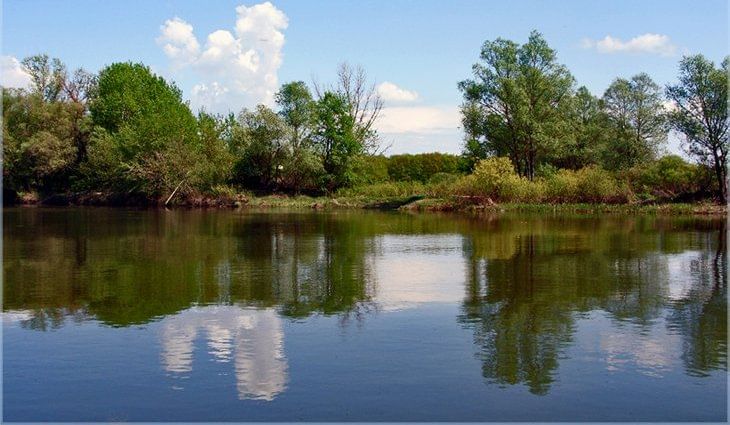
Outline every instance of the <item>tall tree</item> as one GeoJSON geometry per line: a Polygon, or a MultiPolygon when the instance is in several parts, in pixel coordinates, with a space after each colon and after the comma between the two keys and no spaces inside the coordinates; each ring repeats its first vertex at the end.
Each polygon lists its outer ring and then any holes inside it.
{"type": "Polygon", "coordinates": [[[365,69],[361,66],[353,66],[345,62],[338,67],[336,84],[323,89],[315,83],[315,91],[320,101],[327,92],[334,93],[343,99],[347,107],[347,111],[353,123],[353,135],[366,153],[373,155],[380,153],[384,150],[381,146],[381,141],[375,125],[380,116],[383,106],[383,102],[374,83],[370,83],[365,69]]]}
{"type": "Polygon", "coordinates": [[[672,128],[684,135],[686,139],[688,152],[709,165],[713,169],[718,186],[718,196],[723,203],[727,201],[727,165],[728,143],[728,77],[730,70],[730,57],[726,57],[718,69],[712,62],[701,55],[684,57],[680,63],[680,72],[678,84],[667,86],[666,95],[676,108],[669,115],[672,128]]]}
{"type": "Polygon", "coordinates": [[[554,151],[566,131],[567,122],[564,116],[564,104],[572,95],[573,78],[565,66],[557,63],[556,52],[550,48],[540,33],[533,30],[524,46],[501,38],[484,43],[480,56],[481,62],[473,66],[474,79],[462,81],[458,85],[464,96],[465,102],[462,112],[465,123],[469,123],[467,134],[470,138],[467,142],[470,151],[509,156],[520,175],[533,179],[538,165],[554,151]]]}
{"type": "Polygon", "coordinates": [[[603,110],[602,100],[593,95],[585,86],[581,86],[572,98],[568,113],[570,115],[571,135],[566,135],[565,142],[556,154],[554,165],[559,167],[577,170],[591,164],[597,163],[599,154],[605,142],[607,129],[607,117],[603,110]]]}
{"type": "Polygon", "coordinates": [[[152,73],[147,66],[137,63],[113,63],[100,71],[97,88],[90,104],[91,115],[95,125],[100,126],[108,134],[95,138],[100,142],[94,150],[97,156],[91,163],[96,163],[105,158],[113,158],[119,162],[112,165],[115,170],[112,174],[117,177],[115,184],[122,184],[117,189],[140,191],[153,196],[170,192],[183,181],[190,182],[195,178],[193,171],[202,160],[198,156],[202,150],[199,141],[198,124],[187,104],[183,102],[181,92],[175,85],[152,73]]]}
{"type": "Polygon", "coordinates": [[[39,94],[44,101],[49,102],[57,101],[62,94],[66,75],[66,67],[59,58],[50,58],[45,54],[31,56],[24,59],[21,62],[25,71],[31,76],[32,92],[39,94]]]}
{"type": "Polygon", "coordinates": [[[276,102],[280,109],[280,114],[292,129],[292,146],[295,150],[299,148],[302,143],[308,140],[311,135],[312,123],[312,118],[314,107],[314,102],[311,93],[305,83],[301,81],[295,81],[283,85],[275,97],[276,102]]]}
{"type": "Polygon", "coordinates": [[[629,80],[621,78],[615,79],[605,92],[603,98],[605,109],[612,128],[611,139],[606,147],[604,160],[609,169],[623,169],[655,158],[661,145],[666,141],[668,130],[661,89],[647,74],[641,73],[634,76],[629,80]]]}
{"type": "Polygon", "coordinates": [[[364,148],[357,136],[356,123],[350,112],[351,108],[346,98],[340,94],[331,92],[324,92],[322,96],[317,102],[315,112],[316,126],[314,136],[315,148],[321,157],[325,173],[324,187],[329,191],[349,184],[351,180],[351,163],[354,156],[362,153],[364,148]]]}
{"type": "Polygon", "coordinates": [[[239,116],[239,126],[235,138],[239,139],[237,145],[241,147],[241,151],[236,156],[240,156],[234,171],[235,178],[240,182],[251,188],[269,190],[275,189],[277,178],[280,173],[290,154],[291,129],[282,117],[264,105],[258,105],[255,111],[243,110],[239,116]]]}

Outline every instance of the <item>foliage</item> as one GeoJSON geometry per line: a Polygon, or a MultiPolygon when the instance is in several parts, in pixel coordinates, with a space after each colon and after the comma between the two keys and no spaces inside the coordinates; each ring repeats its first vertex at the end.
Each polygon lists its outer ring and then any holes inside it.
{"type": "Polygon", "coordinates": [[[168,84],[162,77],[156,76],[143,64],[115,63],[103,69],[99,75],[97,92],[91,102],[90,109],[93,122],[107,131],[112,140],[106,140],[103,149],[95,150],[96,154],[104,152],[104,158],[90,158],[90,162],[98,162],[113,157],[122,163],[115,168],[119,173],[110,176],[112,188],[123,188],[154,197],[173,191],[177,185],[184,184],[188,187],[200,182],[198,166],[202,160],[200,140],[198,134],[198,122],[182,99],[180,90],[173,84],[168,84]],[[111,153],[107,149],[112,149],[117,152],[111,153]]]}
{"type": "Polygon", "coordinates": [[[692,155],[710,166],[715,174],[718,197],[725,204],[727,197],[727,156],[729,147],[728,140],[728,76],[730,72],[730,57],[726,57],[719,68],[702,55],[684,57],[680,63],[679,84],[667,86],[667,96],[673,103],[676,109],[669,113],[671,126],[685,136],[687,150],[692,155]]]}
{"type": "Polygon", "coordinates": [[[322,187],[326,190],[331,191],[337,188],[350,185],[354,177],[352,171],[352,158],[364,152],[364,148],[356,133],[356,122],[350,112],[350,105],[343,95],[327,91],[315,105],[316,126],[313,137],[313,145],[315,150],[321,157],[325,173],[322,177],[322,187]]]}
{"type": "Polygon", "coordinates": [[[636,166],[628,171],[628,178],[635,193],[662,199],[672,200],[684,195],[695,193],[703,189],[703,182],[707,179],[703,178],[703,167],[687,162],[677,155],[667,155],[653,162],[636,166]]]}
{"type": "Polygon", "coordinates": [[[611,84],[604,94],[603,101],[610,125],[610,138],[603,152],[603,162],[607,168],[616,170],[628,168],[638,163],[654,159],[658,152],[659,146],[666,141],[667,133],[666,121],[660,88],[647,74],[643,73],[633,76],[630,81],[619,77],[611,84]]]}
{"type": "Polygon", "coordinates": [[[566,121],[564,117],[574,80],[567,68],[557,62],[555,51],[550,48],[540,33],[533,31],[524,45],[500,38],[484,43],[480,56],[481,62],[473,66],[474,79],[462,81],[458,86],[464,95],[463,122],[467,136],[467,155],[477,158],[483,158],[485,154],[509,157],[519,174],[533,180],[538,165],[546,160],[565,133],[566,121]]]}
{"type": "Polygon", "coordinates": [[[286,82],[275,95],[277,111],[261,105],[238,114],[216,115],[201,111],[195,116],[183,100],[181,90],[140,63],[115,63],[102,69],[97,77],[81,69],[69,72],[61,60],[38,54],[21,61],[32,82],[29,90],[3,89],[3,190],[10,200],[19,192],[37,192],[41,197],[77,191],[136,197],[153,201],[165,200],[173,192],[189,197],[211,194],[233,200],[232,191],[254,191],[258,194],[347,194],[360,197],[426,196],[439,198],[466,197],[499,202],[602,203],[629,202],[638,197],[643,201],[693,201],[715,189],[718,199],[726,199],[728,133],[727,88],[728,58],[718,67],[700,55],[682,58],[678,84],[667,86],[668,112],[660,89],[646,73],[615,80],[600,99],[583,86],[573,91],[573,78],[541,35],[533,31],[525,45],[499,38],[484,44],[472,78],[458,84],[464,98],[461,110],[466,141],[463,156],[440,153],[381,155],[376,123],[384,103],[362,68],[341,64],[334,84],[312,90],[302,81],[286,82]],[[693,165],[674,155],[656,159],[670,127],[684,135],[687,152],[700,163],[693,165]]]}
{"type": "Polygon", "coordinates": [[[576,91],[575,95],[571,98],[568,110],[568,120],[570,125],[561,143],[553,154],[551,162],[538,166],[537,174],[544,173],[548,167],[555,169],[560,168],[566,168],[576,170],[591,164],[596,164],[601,161],[600,156],[607,141],[608,125],[607,115],[604,110],[604,102],[591,94],[587,87],[583,86],[576,91]]]}
{"type": "Polygon", "coordinates": [[[458,173],[460,166],[460,158],[456,155],[434,152],[435,153],[413,154],[404,154],[389,156],[387,165],[388,173],[391,179],[398,181],[402,180],[427,182],[434,174],[441,173],[458,173]]]}
{"type": "Polygon", "coordinates": [[[238,119],[239,124],[234,133],[234,143],[237,160],[234,170],[234,182],[239,183],[248,188],[264,190],[270,190],[274,189],[291,154],[290,143],[291,138],[291,129],[286,123],[283,118],[265,106],[259,105],[255,111],[243,110],[238,119]]]}
{"type": "Polygon", "coordinates": [[[294,150],[299,149],[303,144],[307,144],[310,140],[313,122],[314,102],[309,89],[303,81],[295,81],[283,85],[275,97],[276,102],[280,109],[279,114],[283,117],[285,122],[291,127],[291,145],[294,150]]]}
{"type": "Polygon", "coordinates": [[[382,155],[360,155],[353,158],[352,166],[352,170],[354,177],[353,185],[357,186],[381,183],[389,180],[389,169],[390,159],[382,155]]]}

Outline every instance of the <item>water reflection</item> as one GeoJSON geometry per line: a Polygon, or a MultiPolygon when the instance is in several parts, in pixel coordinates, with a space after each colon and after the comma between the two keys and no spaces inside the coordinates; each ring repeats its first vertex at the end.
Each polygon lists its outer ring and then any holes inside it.
{"type": "Polygon", "coordinates": [[[460,305],[458,323],[472,340],[484,380],[501,386],[524,385],[534,394],[546,395],[560,378],[559,367],[579,349],[611,373],[629,371],[652,377],[666,376],[679,360],[687,375],[700,377],[727,368],[727,282],[726,229],[724,220],[640,217],[543,217],[511,215],[476,218],[357,213],[319,214],[254,214],[198,211],[52,210],[35,209],[4,211],[4,319],[32,330],[51,331],[72,323],[95,321],[110,327],[142,326],[159,320],[162,368],[173,377],[192,374],[197,356],[233,366],[239,399],[272,400],[285,390],[289,378],[287,360],[297,353],[285,353],[284,320],[299,321],[313,315],[335,315],[342,324],[367,321],[367,317],[437,303],[460,305]],[[197,348],[203,341],[205,354],[197,348]]]}
{"type": "Polygon", "coordinates": [[[593,228],[588,233],[575,226],[549,226],[547,221],[526,222],[524,228],[505,228],[503,221],[495,221],[487,232],[465,239],[464,253],[470,265],[467,269],[467,291],[459,321],[473,331],[484,378],[501,385],[524,383],[533,394],[546,394],[555,380],[560,359],[565,357],[567,348],[573,344],[577,321],[593,311],[604,311],[612,322],[602,328],[600,350],[607,369],[613,371],[629,368],[640,373],[659,377],[671,364],[672,350],[682,342],[682,359],[688,374],[717,369],[726,370],[727,328],[725,226],[718,222],[719,229],[705,233],[648,232],[631,221],[624,224],[636,226],[623,229],[608,221],[587,222],[593,228]],[[682,253],[683,248],[694,248],[682,253]]]}
{"type": "MultiPolygon", "coordinates": [[[[273,309],[260,309],[240,308],[232,306],[195,307],[163,320],[161,333],[162,347],[161,361],[165,370],[176,375],[182,375],[192,371],[195,341],[199,337],[205,339],[209,356],[215,361],[221,363],[232,363],[235,371],[236,385],[239,399],[254,399],[271,401],[286,388],[288,366],[284,350],[284,338],[281,319],[273,309]]],[[[176,383],[179,387],[185,384],[176,383]]]]}

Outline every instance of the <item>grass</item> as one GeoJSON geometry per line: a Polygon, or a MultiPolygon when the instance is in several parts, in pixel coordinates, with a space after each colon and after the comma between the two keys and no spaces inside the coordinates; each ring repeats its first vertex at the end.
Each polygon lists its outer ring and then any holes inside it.
{"type": "MultiPolygon", "coordinates": [[[[342,190],[330,196],[282,195],[255,196],[250,193],[242,193],[211,196],[204,199],[186,200],[176,205],[191,207],[226,207],[263,209],[270,208],[293,209],[361,209],[404,210],[420,212],[434,212],[439,211],[469,213],[486,212],[490,213],[511,212],[593,214],[640,214],[663,215],[700,215],[723,216],[727,214],[727,206],[708,202],[696,203],[661,203],[657,204],[635,203],[608,204],[574,203],[530,203],[508,202],[495,203],[488,197],[448,195],[421,183],[400,182],[376,185],[342,190]]],[[[95,202],[89,202],[83,196],[69,199],[64,205],[116,205],[103,196],[95,202]]],[[[20,203],[38,203],[37,197],[23,197],[20,203]]]]}

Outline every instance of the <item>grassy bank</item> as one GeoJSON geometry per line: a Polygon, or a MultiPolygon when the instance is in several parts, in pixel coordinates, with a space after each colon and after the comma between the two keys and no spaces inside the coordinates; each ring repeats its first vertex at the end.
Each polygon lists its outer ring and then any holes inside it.
{"type": "MultiPolygon", "coordinates": [[[[331,196],[286,195],[280,194],[261,196],[255,196],[250,193],[229,194],[225,196],[195,196],[176,199],[166,207],[190,208],[293,209],[333,210],[338,209],[363,209],[398,210],[416,212],[451,212],[472,214],[514,212],[590,214],[644,214],[667,215],[705,215],[722,216],[727,214],[727,206],[709,202],[682,203],[549,203],[495,202],[488,197],[455,195],[436,197],[430,195],[428,191],[417,193],[402,186],[400,190],[375,193],[371,190],[357,191],[341,191],[331,196]]],[[[57,195],[44,199],[35,194],[25,194],[16,203],[26,205],[48,205],[63,206],[68,205],[165,207],[164,200],[152,200],[113,194],[96,193],[57,195]]],[[[419,189],[417,183],[409,189],[419,189]]]]}

